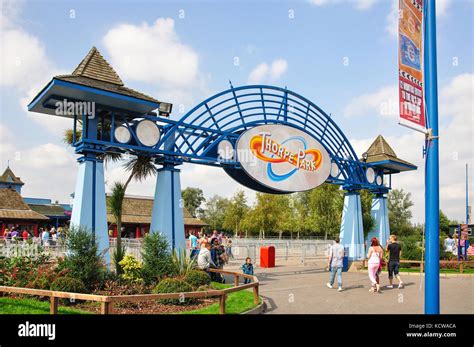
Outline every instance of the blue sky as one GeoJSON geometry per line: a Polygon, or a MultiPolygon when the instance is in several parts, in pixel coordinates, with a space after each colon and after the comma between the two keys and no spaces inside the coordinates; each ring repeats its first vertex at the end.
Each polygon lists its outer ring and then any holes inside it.
{"type": "MultiPolygon", "coordinates": [[[[358,154],[362,153],[378,134],[384,135],[400,157],[419,165],[421,170],[395,178],[394,185],[412,192],[415,201],[414,222],[423,219],[423,162],[421,156],[423,136],[397,124],[396,109],[387,115],[380,110],[387,105],[396,106],[397,64],[397,39],[394,33],[394,2],[386,0],[316,0],[290,2],[262,1],[205,1],[193,2],[112,1],[92,2],[28,1],[2,2],[2,62],[0,118],[2,148],[0,152],[0,169],[10,160],[13,170],[26,181],[25,195],[47,197],[67,201],[69,193],[74,189],[75,171],[75,155],[61,143],[61,131],[68,126],[67,122],[40,115],[27,115],[24,105],[54,74],[71,72],[92,47],[96,46],[116,70],[127,86],[175,104],[173,117],[179,117],[179,103],[185,111],[214,93],[227,88],[229,79],[237,86],[253,81],[287,87],[310,99],[331,114],[352,142],[358,154]],[[159,58],[169,48],[169,54],[184,58],[159,58]],[[51,186],[51,179],[58,179],[58,184],[51,186]],[[147,57],[133,67],[133,62],[147,57]]],[[[463,165],[467,162],[473,163],[472,141],[473,111],[473,0],[443,0],[438,7],[438,64],[440,92],[440,123],[446,134],[441,156],[442,207],[450,217],[460,219],[463,215],[463,165]]],[[[183,170],[182,186],[200,186],[208,196],[217,193],[229,196],[239,187],[228,189],[230,180],[224,173],[212,168],[188,167],[183,170]]],[[[154,183],[152,179],[142,184],[132,184],[131,193],[152,196],[154,183]]],[[[107,181],[111,182],[124,175],[119,166],[107,169],[107,181]]]]}

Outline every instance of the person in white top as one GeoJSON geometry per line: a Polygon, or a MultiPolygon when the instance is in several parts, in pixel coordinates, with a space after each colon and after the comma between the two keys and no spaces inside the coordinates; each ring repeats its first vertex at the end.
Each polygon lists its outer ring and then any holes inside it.
{"type": "Polygon", "coordinates": [[[344,253],[344,247],[340,243],[340,237],[335,237],[335,243],[330,247],[328,259],[328,270],[330,267],[330,281],[326,284],[328,288],[332,289],[333,284],[335,279],[335,275],[337,271],[338,291],[341,292],[342,290],[342,273],[344,253]]]}
{"type": "Polygon", "coordinates": [[[377,282],[377,273],[380,267],[383,256],[383,250],[377,238],[373,237],[371,240],[371,247],[369,248],[367,257],[368,259],[368,272],[369,278],[371,282],[371,287],[369,291],[374,292],[380,292],[380,286],[377,282]]]}

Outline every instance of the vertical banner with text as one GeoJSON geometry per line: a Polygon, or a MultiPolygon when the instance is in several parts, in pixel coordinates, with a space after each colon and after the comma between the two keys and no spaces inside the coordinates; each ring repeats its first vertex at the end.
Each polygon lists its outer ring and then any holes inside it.
{"type": "Polygon", "coordinates": [[[399,124],[403,125],[422,132],[426,133],[426,124],[423,89],[423,0],[399,0],[399,93],[400,115],[399,124]]]}

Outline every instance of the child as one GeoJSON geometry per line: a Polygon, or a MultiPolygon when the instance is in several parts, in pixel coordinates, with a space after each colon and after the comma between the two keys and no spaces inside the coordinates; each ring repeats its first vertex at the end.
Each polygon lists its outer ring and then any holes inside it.
{"type": "MultiPolygon", "coordinates": [[[[249,275],[253,275],[254,273],[252,261],[250,257],[247,257],[244,264],[241,266],[243,273],[249,275]]],[[[246,278],[244,280],[244,284],[246,284],[250,283],[250,279],[246,278]]]]}

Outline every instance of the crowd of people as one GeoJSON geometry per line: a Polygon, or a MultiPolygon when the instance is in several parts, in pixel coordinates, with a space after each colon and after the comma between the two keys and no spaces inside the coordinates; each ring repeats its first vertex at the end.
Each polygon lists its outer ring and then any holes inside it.
{"type": "MultiPolygon", "coordinates": [[[[396,235],[391,235],[384,250],[378,239],[373,237],[367,254],[368,264],[368,275],[371,286],[369,291],[375,293],[381,293],[380,278],[380,274],[384,265],[384,252],[388,252],[388,275],[389,283],[386,288],[392,289],[394,276],[397,280],[399,289],[403,288],[403,282],[399,274],[400,259],[402,251],[402,246],[398,243],[396,235]]],[[[330,247],[328,259],[328,268],[330,271],[330,278],[327,287],[331,289],[335,281],[336,273],[338,284],[338,291],[343,291],[342,275],[344,252],[344,248],[340,243],[340,238],[336,236],[335,243],[330,247]]]]}
{"type": "MultiPolygon", "coordinates": [[[[215,230],[211,233],[200,232],[196,236],[194,231],[191,231],[188,238],[190,243],[190,257],[196,261],[199,268],[209,273],[213,281],[224,283],[225,281],[224,277],[219,273],[208,271],[212,268],[217,269],[223,269],[224,265],[228,263],[230,259],[234,259],[232,252],[232,240],[223,233],[215,230]]],[[[247,258],[245,264],[242,265],[242,271],[246,274],[253,274],[253,266],[250,258],[247,258]]],[[[245,279],[246,284],[249,280],[245,279]]]]}
{"type": "Polygon", "coordinates": [[[7,244],[11,242],[26,242],[30,240],[41,245],[46,246],[56,245],[63,237],[64,235],[62,227],[58,227],[57,229],[53,226],[42,228],[40,228],[36,237],[32,230],[27,227],[21,228],[18,224],[10,228],[12,229],[7,228],[4,230],[3,237],[4,240],[7,244]]]}

